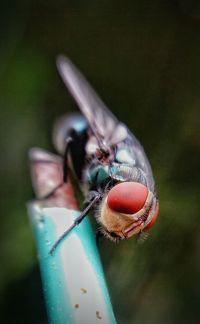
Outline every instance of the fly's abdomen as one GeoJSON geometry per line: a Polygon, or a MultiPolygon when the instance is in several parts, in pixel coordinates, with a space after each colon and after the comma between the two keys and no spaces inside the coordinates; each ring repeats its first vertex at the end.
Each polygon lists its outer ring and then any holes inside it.
{"type": "Polygon", "coordinates": [[[82,173],[85,163],[85,148],[88,138],[88,123],[84,116],[78,113],[73,113],[62,116],[56,123],[53,132],[53,141],[55,146],[57,150],[61,155],[65,155],[66,148],[70,138],[70,143],[69,152],[71,157],[72,167],[78,179],[81,180],[82,178],[82,173]]]}

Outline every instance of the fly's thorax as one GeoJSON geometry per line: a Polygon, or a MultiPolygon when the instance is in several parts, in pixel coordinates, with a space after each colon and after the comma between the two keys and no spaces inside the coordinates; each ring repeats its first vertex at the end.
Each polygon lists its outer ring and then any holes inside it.
{"type": "Polygon", "coordinates": [[[144,172],[140,169],[141,168],[135,167],[126,163],[121,163],[113,162],[109,167],[109,173],[112,179],[116,180],[118,182],[133,181],[141,183],[145,185],[146,185],[146,178],[144,172]]]}
{"type": "Polygon", "coordinates": [[[130,147],[123,142],[119,144],[118,143],[115,157],[115,161],[121,164],[125,164],[123,163],[133,166],[137,165],[136,164],[136,158],[133,153],[130,152],[129,148],[130,147]]]}
{"type": "Polygon", "coordinates": [[[120,163],[114,162],[107,164],[101,164],[97,162],[99,161],[93,160],[86,168],[84,174],[84,182],[88,183],[90,187],[95,188],[101,188],[103,189],[110,180],[111,180],[113,184],[115,183],[128,181],[132,181],[139,182],[145,185],[146,185],[146,179],[144,174],[142,170],[136,167],[133,167],[129,165],[120,163]]]}
{"type": "Polygon", "coordinates": [[[104,154],[99,147],[98,142],[95,136],[89,135],[87,144],[86,145],[86,154],[88,163],[85,169],[84,181],[88,183],[91,188],[99,188],[103,189],[106,184],[111,180],[113,185],[118,182],[132,181],[139,182],[147,186],[147,181],[146,176],[142,169],[137,166],[137,160],[135,156],[128,145],[124,142],[120,143],[113,148],[108,155],[104,154]]]}
{"type": "Polygon", "coordinates": [[[97,188],[102,187],[108,182],[110,177],[109,176],[109,169],[108,165],[103,165],[99,164],[95,166],[90,168],[89,169],[87,174],[88,182],[91,186],[93,186],[97,188]]]}

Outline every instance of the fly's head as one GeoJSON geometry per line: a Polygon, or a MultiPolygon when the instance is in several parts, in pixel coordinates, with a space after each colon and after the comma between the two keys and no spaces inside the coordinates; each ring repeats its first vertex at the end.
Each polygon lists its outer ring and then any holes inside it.
{"type": "Polygon", "coordinates": [[[147,230],[152,227],[156,220],[159,212],[159,204],[155,194],[150,191],[146,186],[140,183],[136,182],[123,182],[116,185],[111,189],[103,200],[100,206],[98,218],[98,222],[102,225],[102,232],[109,238],[114,241],[129,238],[135,234],[137,234],[147,230]]]}

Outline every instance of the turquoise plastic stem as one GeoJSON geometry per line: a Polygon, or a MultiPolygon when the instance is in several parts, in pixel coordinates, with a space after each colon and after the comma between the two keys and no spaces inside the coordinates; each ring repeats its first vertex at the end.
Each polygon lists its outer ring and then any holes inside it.
{"type": "Polygon", "coordinates": [[[98,251],[97,251],[95,239],[89,221],[87,217],[61,242],[52,256],[49,253],[50,249],[57,239],[71,224],[75,218],[79,216],[79,212],[70,209],[62,208],[40,208],[36,202],[29,205],[29,212],[37,245],[38,256],[40,265],[42,280],[48,315],[50,324],[75,324],[116,323],[111,304],[98,251]]]}

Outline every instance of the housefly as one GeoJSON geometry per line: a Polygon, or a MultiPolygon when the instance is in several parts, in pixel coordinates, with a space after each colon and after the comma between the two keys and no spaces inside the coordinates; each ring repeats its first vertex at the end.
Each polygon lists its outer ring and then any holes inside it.
{"type": "Polygon", "coordinates": [[[57,67],[66,87],[76,102],[82,114],[71,114],[65,116],[58,120],[55,126],[53,136],[55,146],[57,150],[63,157],[63,183],[67,182],[68,175],[70,170],[79,183],[86,200],[86,207],[80,215],[64,233],[52,247],[50,253],[52,254],[63,238],[76,226],[84,219],[90,209],[94,209],[97,222],[100,224],[100,230],[105,236],[114,241],[129,238],[134,235],[147,231],[154,223],[158,215],[159,209],[159,204],[156,196],[154,180],[151,168],[145,153],[141,145],[137,139],[123,123],[119,122],[99,97],[82,74],[69,59],[64,56],[59,56],[57,60],[57,67]]]}

